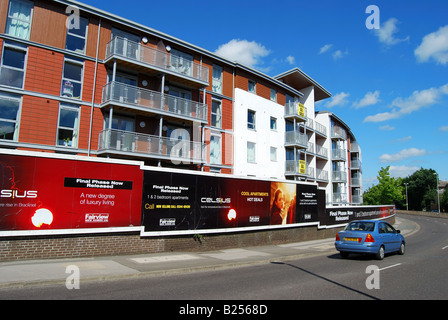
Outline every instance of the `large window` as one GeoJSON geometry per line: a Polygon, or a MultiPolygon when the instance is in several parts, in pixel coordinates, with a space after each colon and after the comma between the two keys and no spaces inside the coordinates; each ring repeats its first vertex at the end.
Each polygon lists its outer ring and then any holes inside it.
{"type": "Polygon", "coordinates": [[[61,95],[72,98],[81,99],[82,85],[83,63],[82,61],[75,59],[66,57],[64,60],[64,67],[62,79],[61,90],[61,95]]]}
{"type": "Polygon", "coordinates": [[[212,134],[210,138],[210,164],[218,164],[218,165],[222,163],[221,154],[221,137],[220,135],[212,134]]]}
{"type": "Polygon", "coordinates": [[[5,33],[11,36],[27,40],[29,40],[31,27],[31,23],[33,7],[33,2],[26,0],[11,0],[10,2],[7,19],[5,33]]]}
{"type": "Polygon", "coordinates": [[[24,76],[25,65],[27,49],[26,47],[18,44],[13,44],[5,41],[3,48],[2,58],[0,70],[0,84],[14,87],[19,88],[23,88],[24,76]]]}
{"type": "Polygon", "coordinates": [[[247,162],[250,163],[255,163],[256,161],[256,152],[255,147],[256,149],[256,144],[252,142],[247,142],[247,162]]]}
{"type": "Polygon", "coordinates": [[[255,116],[256,112],[251,110],[248,110],[247,128],[255,130],[256,129],[255,116]]]}
{"type": "Polygon", "coordinates": [[[78,144],[79,117],[79,107],[75,105],[61,104],[59,111],[58,131],[57,138],[57,145],[70,147],[77,148],[78,144]]]}
{"type": "Polygon", "coordinates": [[[66,45],[66,49],[69,50],[84,54],[85,52],[87,35],[88,19],[80,17],[79,28],[74,27],[67,30],[66,45]]]}
{"type": "Polygon", "coordinates": [[[21,98],[20,96],[11,95],[2,93],[0,93],[0,140],[5,140],[18,141],[18,120],[20,112],[21,98]]]}
{"type": "Polygon", "coordinates": [[[222,82],[223,74],[223,68],[219,66],[215,65],[213,65],[213,77],[212,88],[213,92],[217,93],[222,94],[222,90],[223,80],[222,82]]]}
{"type": "Polygon", "coordinates": [[[222,123],[221,118],[222,120],[222,114],[221,101],[212,99],[211,119],[211,126],[217,127],[218,128],[222,128],[222,123]]]}

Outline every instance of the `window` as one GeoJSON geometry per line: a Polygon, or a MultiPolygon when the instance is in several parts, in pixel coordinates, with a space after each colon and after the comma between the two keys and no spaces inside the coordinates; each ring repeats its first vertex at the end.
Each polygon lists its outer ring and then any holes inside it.
{"type": "Polygon", "coordinates": [[[247,142],[247,162],[250,163],[254,163],[256,162],[255,151],[256,144],[252,142],[247,142]]]}
{"type": "Polygon", "coordinates": [[[212,88],[213,92],[217,93],[222,94],[223,76],[223,68],[219,66],[215,65],[213,65],[213,75],[212,88]]]}
{"type": "Polygon", "coordinates": [[[270,160],[274,162],[278,161],[277,160],[277,148],[273,147],[270,147],[270,160]]]}
{"type": "Polygon", "coordinates": [[[0,140],[5,140],[18,141],[18,120],[20,112],[21,97],[2,93],[0,96],[0,140]]]}
{"type": "Polygon", "coordinates": [[[70,59],[66,57],[64,60],[64,67],[61,88],[61,95],[67,97],[81,99],[82,85],[83,62],[79,60],[71,58],[70,59]]]}
{"type": "Polygon", "coordinates": [[[254,93],[256,93],[256,82],[251,80],[248,80],[248,91],[254,93]]]}
{"type": "Polygon", "coordinates": [[[79,23],[79,28],[74,28],[67,29],[66,46],[67,50],[73,51],[84,54],[85,53],[86,41],[87,37],[88,19],[81,17],[79,23]]]}
{"type": "Polygon", "coordinates": [[[74,105],[65,104],[61,104],[59,111],[59,116],[57,138],[57,145],[70,147],[77,148],[78,137],[79,117],[79,107],[74,105]]]}
{"type": "Polygon", "coordinates": [[[211,119],[211,126],[222,128],[222,123],[221,118],[222,120],[222,114],[221,101],[216,100],[212,99],[211,119]]]}
{"type": "Polygon", "coordinates": [[[277,130],[277,119],[275,117],[271,117],[270,120],[270,129],[273,130],[277,130]]]}
{"type": "Polygon", "coordinates": [[[2,61],[0,71],[0,84],[14,87],[19,88],[23,88],[24,77],[25,63],[26,58],[27,48],[23,46],[5,42],[3,48],[2,61]]]}
{"type": "Polygon", "coordinates": [[[255,130],[256,129],[255,120],[255,111],[249,110],[248,110],[248,117],[247,128],[255,130]]]}
{"type": "Polygon", "coordinates": [[[271,89],[271,92],[270,97],[271,101],[272,101],[276,102],[277,100],[277,91],[275,89],[271,89]]]}
{"type": "Polygon", "coordinates": [[[29,40],[31,23],[33,7],[33,2],[26,0],[11,0],[10,2],[7,19],[5,33],[11,36],[27,40],[29,40]]]}
{"type": "Polygon", "coordinates": [[[221,136],[219,135],[212,134],[210,138],[210,164],[221,164],[221,136]]]}

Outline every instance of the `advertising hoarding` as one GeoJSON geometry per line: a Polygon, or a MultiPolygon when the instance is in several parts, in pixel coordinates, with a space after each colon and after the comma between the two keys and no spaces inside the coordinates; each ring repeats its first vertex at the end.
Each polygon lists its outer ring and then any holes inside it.
{"type": "Polygon", "coordinates": [[[139,166],[124,165],[118,164],[39,157],[28,156],[0,155],[0,231],[58,229],[101,228],[140,226],[142,173],[139,166]]]}
{"type": "Polygon", "coordinates": [[[316,185],[301,185],[293,183],[224,177],[163,172],[146,171],[144,175],[142,217],[144,232],[159,231],[221,229],[219,228],[242,228],[262,226],[283,225],[307,222],[318,223],[318,194],[316,185]],[[298,199],[301,204],[298,211],[298,199]]]}

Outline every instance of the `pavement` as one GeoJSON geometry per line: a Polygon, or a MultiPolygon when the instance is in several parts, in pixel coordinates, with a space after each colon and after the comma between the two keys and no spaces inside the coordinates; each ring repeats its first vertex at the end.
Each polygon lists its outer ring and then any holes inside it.
{"type": "MultiPolygon", "coordinates": [[[[9,288],[39,285],[68,285],[76,288],[76,284],[85,282],[122,279],[124,278],[158,276],[191,272],[217,270],[229,268],[247,266],[272,262],[289,261],[306,257],[326,254],[337,253],[334,247],[334,237],[326,239],[275,245],[238,248],[196,253],[186,252],[175,252],[135,255],[61,259],[16,261],[0,263],[0,288],[9,288]]],[[[419,230],[419,225],[405,218],[396,216],[395,226],[406,238],[419,230]]]]}

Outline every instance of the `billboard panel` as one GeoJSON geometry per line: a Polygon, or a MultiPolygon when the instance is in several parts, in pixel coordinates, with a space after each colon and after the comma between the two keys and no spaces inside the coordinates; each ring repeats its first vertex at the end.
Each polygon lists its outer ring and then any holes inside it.
{"type": "Polygon", "coordinates": [[[142,175],[139,166],[135,166],[96,162],[26,156],[0,155],[0,231],[29,230],[56,229],[99,228],[141,226],[141,195],[142,175]]]}
{"type": "Polygon", "coordinates": [[[163,172],[146,171],[144,175],[142,217],[142,222],[145,232],[158,231],[218,229],[223,228],[240,228],[275,225],[282,225],[318,221],[318,197],[317,186],[311,185],[300,185],[293,183],[245,179],[163,172]],[[299,210],[297,199],[298,193],[301,206],[299,210]]]}

